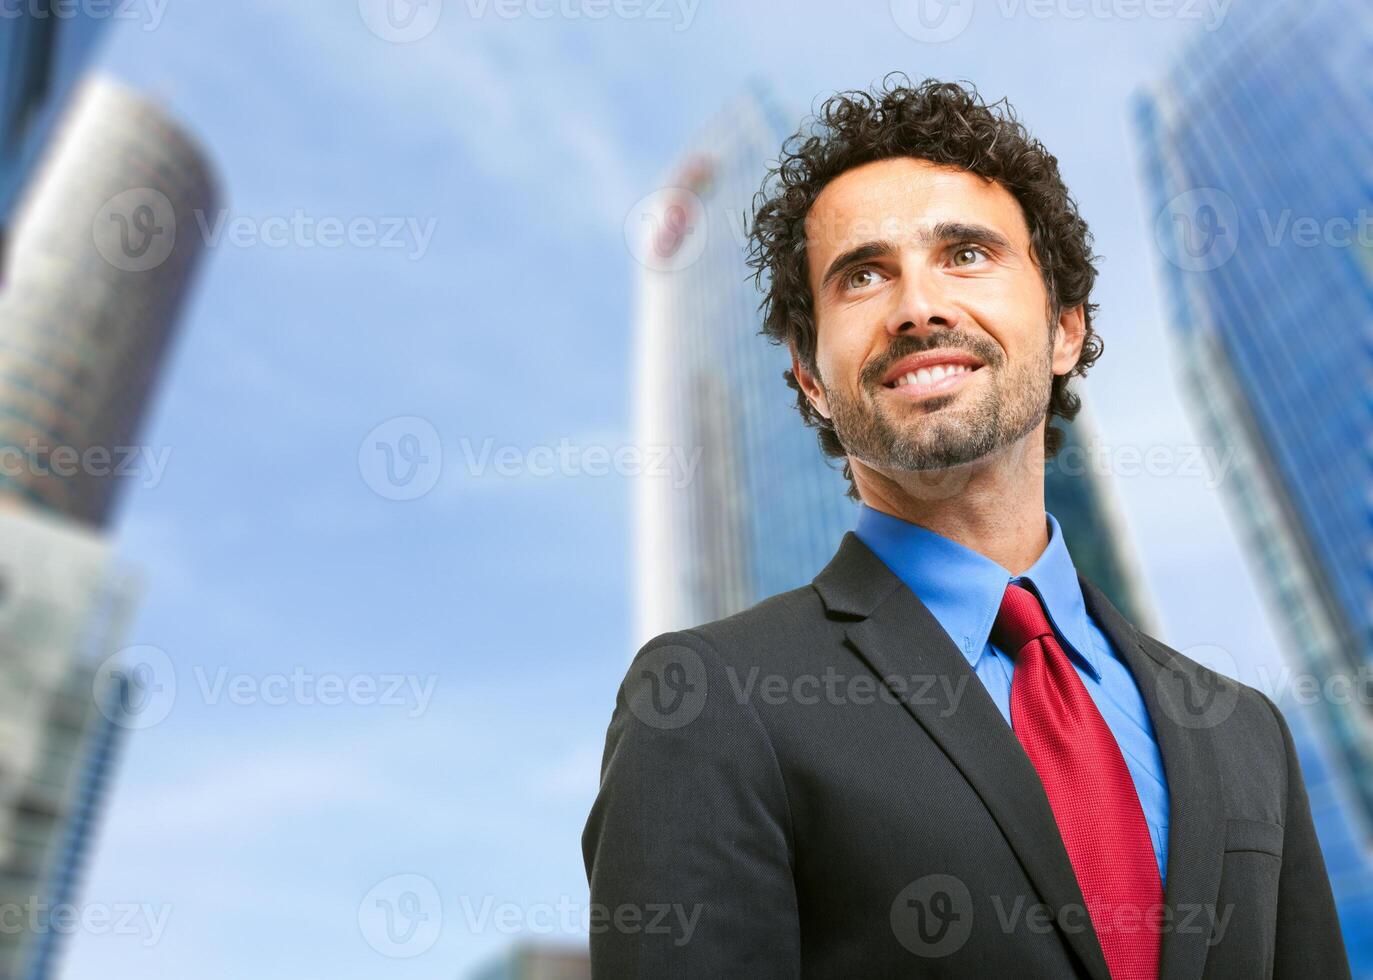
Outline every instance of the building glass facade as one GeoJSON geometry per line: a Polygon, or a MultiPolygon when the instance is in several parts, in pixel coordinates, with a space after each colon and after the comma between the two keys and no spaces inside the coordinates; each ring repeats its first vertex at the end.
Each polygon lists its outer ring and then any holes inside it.
{"type": "Polygon", "coordinates": [[[1361,697],[1321,697],[1309,708],[1279,702],[1301,737],[1302,762],[1355,973],[1373,976],[1373,886],[1367,858],[1373,807],[1373,718],[1368,697],[1373,640],[1373,246],[1368,215],[1373,193],[1373,75],[1373,7],[1359,0],[1309,4],[1295,0],[1257,0],[1234,9],[1218,31],[1197,39],[1164,80],[1137,100],[1135,116],[1171,330],[1186,394],[1210,442],[1236,452],[1224,496],[1268,600],[1290,667],[1319,681],[1350,678],[1361,697]]]}
{"type": "Polygon", "coordinates": [[[129,581],[112,570],[103,535],[38,511],[11,508],[0,512],[0,905],[11,911],[7,928],[0,930],[0,978],[48,977],[47,968],[35,973],[62,934],[46,922],[54,905],[74,901],[75,878],[103,783],[104,766],[118,739],[119,703],[100,662],[118,649],[134,601],[129,581]]]}
{"type": "Polygon", "coordinates": [[[781,374],[790,366],[789,354],[760,335],[759,297],[744,261],[751,200],[786,134],[765,92],[755,87],[710,121],[643,217],[644,239],[634,248],[644,267],[639,282],[636,367],[638,443],[645,448],[672,447],[699,458],[690,482],[648,477],[638,483],[638,642],[669,629],[686,628],[739,611],[769,595],[805,584],[829,559],[857,515],[841,473],[822,458],[813,431],[803,426],[781,374]]]}
{"type": "Polygon", "coordinates": [[[204,244],[196,219],[215,208],[214,183],[200,150],[159,108],[112,82],[94,78],[79,90],[21,207],[10,277],[0,295],[0,447],[25,465],[0,467],[0,495],[95,526],[105,525],[135,444],[139,426],[204,244]],[[59,452],[93,465],[63,465],[59,452]]]}
{"type": "MultiPolygon", "coordinates": [[[[77,904],[82,870],[126,723],[122,706],[138,698],[114,657],[136,597],[127,583],[104,566],[105,531],[128,463],[139,452],[138,431],[204,246],[195,215],[215,207],[214,184],[200,150],[158,107],[113,83],[94,79],[79,88],[50,141],[18,208],[11,261],[0,299],[0,574],[0,653],[0,906],[77,904]],[[61,573],[39,574],[56,563],[61,573]]],[[[42,913],[25,931],[0,930],[0,980],[40,980],[57,974],[63,930],[48,927],[42,913]]]]}
{"type": "Polygon", "coordinates": [[[494,962],[473,974],[472,980],[591,980],[590,961],[586,950],[522,943],[494,962]]]}
{"type": "Polygon", "coordinates": [[[4,257],[13,211],[23,189],[99,35],[103,22],[67,3],[60,12],[55,1],[39,0],[7,7],[0,21],[0,281],[3,281],[4,257]]]}

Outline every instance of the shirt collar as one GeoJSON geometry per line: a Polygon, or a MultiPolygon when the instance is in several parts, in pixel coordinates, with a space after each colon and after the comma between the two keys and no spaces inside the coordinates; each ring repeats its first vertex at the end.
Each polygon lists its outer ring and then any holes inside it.
{"type": "Polygon", "coordinates": [[[1090,642],[1087,614],[1077,574],[1056,518],[1046,511],[1049,544],[1033,565],[1020,576],[1013,576],[1006,568],[979,553],[933,531],[861,504],[854,533],[916,594],[975,668],[985,651],[1006,587],[1011,582],[1035,587],[1060,638],[1085,663],[1095,677],[1100,677],[1097,655],[1090,642]]]}

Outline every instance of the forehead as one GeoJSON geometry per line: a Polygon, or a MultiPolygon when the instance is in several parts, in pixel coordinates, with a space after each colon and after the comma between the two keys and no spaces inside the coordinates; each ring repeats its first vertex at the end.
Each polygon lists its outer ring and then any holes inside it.
{"type": "Polygon", "coordinates": [[[813,264],[821,264],[841,251],[874,239],[917,241],[920,233],[943,221],[982,224],[1000,232],[1019,249],[1028,250],[1029,233],[1022,210],[1013,195],[998,183],[966,171],[907,156],[867,163],[842,173],[823,188],[806,216],[807,249],[813,264]]]}

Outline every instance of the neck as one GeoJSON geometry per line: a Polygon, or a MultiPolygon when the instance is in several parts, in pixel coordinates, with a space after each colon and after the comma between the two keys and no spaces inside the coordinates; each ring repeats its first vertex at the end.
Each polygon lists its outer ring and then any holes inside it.
{"type": "Polygon", "coordinates": [[[940,534],[991,559],[1015,575],[1023,574],[1044,553],[1049,541],[1045,512],[1043,434],[1041,428],[1010,446],[968,464],[932,471],[882,471],[851,457],[850,462],[861,499],[867,506],[940,534]]]}

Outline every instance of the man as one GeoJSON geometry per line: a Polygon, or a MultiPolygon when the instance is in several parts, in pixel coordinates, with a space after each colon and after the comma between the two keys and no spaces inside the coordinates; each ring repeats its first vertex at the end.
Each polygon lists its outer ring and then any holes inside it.
{"type": "Polygon", "coordinates": [[[791,349],[797,405],[862,502],[856,527],[813,583],[726,619],[654,638],[636,656],[619,693],[604,752],[602,787],[582,837],[592,896],[592,965],[596,978],[769,978],[1000,977],[1183,978],[1348,977],[1342,938],[1289,727],[1266,695],[1211,672],[1136,628],[1073,566],[1056,519],[1044,510],[1044,466],[1063,438],[1048,417],[1074,418],[1081,403],[1067,388],[1103,351],[1093,328],[1091,237],[1048,152],[1005,110],[956,85],[888,78],[879,90],[833,96],[810,129],[787,143],[756,210],[750,259],[765,289],[765,332],[791,349]]]}

